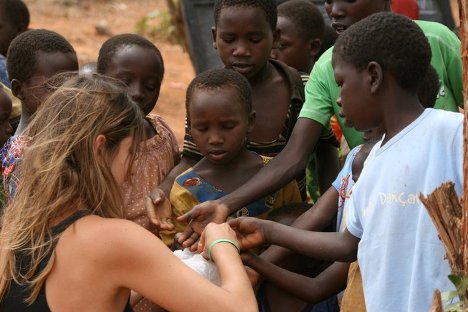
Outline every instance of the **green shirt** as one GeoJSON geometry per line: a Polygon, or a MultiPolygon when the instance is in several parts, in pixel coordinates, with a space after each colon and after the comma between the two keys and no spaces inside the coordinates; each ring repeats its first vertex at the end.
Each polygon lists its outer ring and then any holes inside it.
{"type": "MultiPolygon", "coordinates": [[[[441,85],[436,103],[434,107],[450,111],[458,111],[458,107],[463,107],[462,82],[462,70],[460,50],[460,42],[457,36],[445,26],[439,23],[424,21],[416,21],[427,37],[431,47],[432,55],[431,63],[439,75],[441,85]]],[[[353,148],[363,142],[361,133],[352,128],[346,127],[343,120],[339,115],[340,108],[336,103],[340,90],[335,81],[332,65],[332,47],[326,51],[314,65],[310,78],[305,87],[305,102],[301,111],[299,117],[308,118],[316,121],[325,126],[327,126],[331,117],[335,114],[350,148],[353,148]]]]}

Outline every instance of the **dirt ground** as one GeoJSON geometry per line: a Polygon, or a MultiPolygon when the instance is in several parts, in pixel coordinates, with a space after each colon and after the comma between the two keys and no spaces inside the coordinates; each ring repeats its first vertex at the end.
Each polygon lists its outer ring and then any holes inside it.
{"type": "MultiPolygon", "coordinates": [[[[100,46],[110,36],[99,34],[96,30],[96,24],[105,22],[109,31],[113,34],[129,32],[134,32],[137,22],[154,10],[167,11],[166,2],[162,0],[122,0],[118,1],[108,0],[25,0],[31,15],[31,28],[44,28],[56,31],[69,40],[77,52],[80,65],[96,60],[100,46]]],[[[165,64],[166,72],[161,91],[160,98],[154,111],[166,119],[175,133],[181,146],[184,132],[184,121],[185,109],[184,104],[186,88],[194,76],[194,71],[188,55],[180,46],[153,40],[161,51],[165,64]]]]}

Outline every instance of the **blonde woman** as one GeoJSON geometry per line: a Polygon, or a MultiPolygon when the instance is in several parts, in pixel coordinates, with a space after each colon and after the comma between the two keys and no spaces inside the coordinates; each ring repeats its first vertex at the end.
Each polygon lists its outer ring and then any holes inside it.
{"type": "Polygon", "coordinates": [[[254,295],[236,248],[235,236],[227,224],[208,226],[199,249],[209,246],[212,258],[218,267],[222,281],[220,288],[203,278],[180,262],[158,238],[135,223],[121,219],[123,215],[122,201],[119,192],[119,185],[124,182],[143,138],[143,116],[138,106],[127,97],[123,88],[106,78],[95,75],[91,77],[75,76],[64,82],[42,106],[26,132],[33,140],[25,152],[21,167],[22,181],[16,198],[7,208],[2,220],[0,239],[0,311],[132,311],[128,301],[131,288],[169,311],[257,311],[254,295]]]}

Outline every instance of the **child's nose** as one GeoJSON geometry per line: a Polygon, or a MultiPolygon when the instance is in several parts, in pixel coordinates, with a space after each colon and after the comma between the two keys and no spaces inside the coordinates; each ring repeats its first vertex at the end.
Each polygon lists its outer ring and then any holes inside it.
{"type": "Polygon", "coordinates": [[[341,3],[340,2],[342,1],[331,1],[331,2],[327,7],[327,12],[330,18],[337,18],[343,16],[343,7],[341,3]]]}
{"type": "Polygon", "coordinates": [[[210,145],[218,145],[223,143],[223,136],[216,132],[211,132],[209,136],[209,141],[208,141],[210,145]]]}
{"type": "Polygon", "coordinates": [[[249,56],[250,54],[250,50],[249,45],[245,42],[239,42],[235,49],[233,53],[236,56],[249,56]]]}
{"type": "Polygon", "coordinates": [[[271,58],[274,59],[278,59],[278,49],[276,48],[272,48],[270,55],[271,58]]]}
{"type": "Polygon", "coordinates": [[[132,85],[134,86],[129,86],[129,88],[128,93],[132,100],[138,103],[140,103],[143,101],[144,97],[143,89],[141,86],[137,85],[132,85]]]}

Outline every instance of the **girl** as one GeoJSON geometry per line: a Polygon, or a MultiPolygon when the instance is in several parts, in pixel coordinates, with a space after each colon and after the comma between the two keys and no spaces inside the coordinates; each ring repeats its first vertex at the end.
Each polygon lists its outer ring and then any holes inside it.
{"type": "Polygon", "coordinates": [[[113,37],[106,41],[100,49],[97,64],[97,71],[108,76],[118,79],[125,83],[128,96],[137,103],[145,117],[143,121],[147,140],[143,143],[146,147],[143,154],[135,161],[130,181],[123,184],[122,189],[126,219],[133,221],[157,235],[157,228],[149,221],[144,204],[147,194],[162,181],[169,171],[178,163],[179,155],[177,141],[172,131],[162,117],[151,114],[158,99],[162,80],[164,75],[164,64],[160,52],[154,44],[139,35],[131,34],[122,34],[113,37]]]}
{"type": "MultiPolygon", "coordinates": [[[[174,216],[179,217],[186,213],[195,205],[201,202],[217,199],[241,186],[247,180],[256,173],[268,162],[269,158],[260,155],[247,149],[246,145],[247,137],[253,130],[255,118],[255,112],[252,108],[252,101],[251,88],[247,79],[236,71],[227,69],[217,69],[206,71],[195,78],[188,87],[186,101],[186,107],[188,118],[188,127],[197,147],[204,156],[196,165],[177,177],[171,191],[170,200],[174,208],[174,216]]],[[[247,205],[231,215],[240,216],[265,217],[272,209],[291,203],[300,203],[301,199],[297,183],[293,181],[281,189],[247,205]]],[[[177,223],[176,231],[181,231],[185,228],[181,223],[177,223]]]]}
{"type": "Polygon", "coordinates": [[[5,211],[0,237],[0,311],[131,311],[128,302],[130,289],[134,289],[166,309],[173,311],[253,311],[257,309],[253,292],[237,252],[234,235],[226,225],[208,225],[199,249],[209,246],[211,256],[217,265],[222,279],[221,287],[215,286],[185,266],[153,235],[134,223],[122,219],[124,212],[119,187],[128,176],[139,149],[139,142],[144,138],[143,117],[139,108],[114,81],[95,75],[91,77],[76,76],[68,80],[47,99],[26,131],[32,139],[31,145],[26,149],[21,172],[27,177],[19,188],[16,198],[5,211]],[[210,300],[199,300],[209,295],[210,300]]]}

